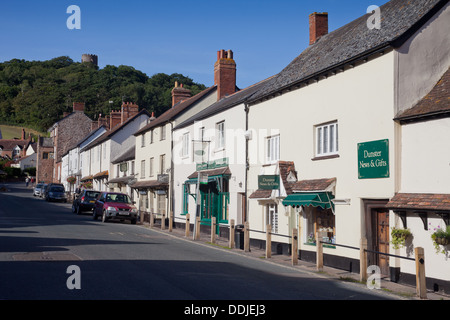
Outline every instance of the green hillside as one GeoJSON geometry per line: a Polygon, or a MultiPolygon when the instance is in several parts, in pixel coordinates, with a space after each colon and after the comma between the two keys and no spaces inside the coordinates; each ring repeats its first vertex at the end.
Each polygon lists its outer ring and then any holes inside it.
{"type": "MultiPolygon", "coordinates": [[[[7,125],[0,125],[0,130],[2,138],[3,139],[13,139],[17,138],[20,139],[22,134],[22,127],[11,126],[7,125]]],[[[24,128],[26,133],[27,138],[29,133],[31,133],[33,137],[34,136],[46,136],[49,134],[46,132],[39,132],[35,130],[26,128],[24,128]]]]}
{"type": "Polygon", "coordinates": [[[14,59],[0,64],[0,123],[30,128],[45,133],[50,126],[61,118],[64,112],[71,112],[73,102],[82,102],[86,104],[85,113],[95,121],[99,113],[106,114],[113,110],[119,110],[123,101],[133,102],[158,116],[166,110],[171,107],[171,91],[176,81],[183,83],[184,87],[190,89],[193,95],[205,89],[204,85],[196,83],[191,79],[180,74],[170,74],[158,73],[150,77],[130,66],[113,66],[109,65],[101,69],[90,63],[78,63],[65,56],[46,61],[30,61],[14,59]]]}

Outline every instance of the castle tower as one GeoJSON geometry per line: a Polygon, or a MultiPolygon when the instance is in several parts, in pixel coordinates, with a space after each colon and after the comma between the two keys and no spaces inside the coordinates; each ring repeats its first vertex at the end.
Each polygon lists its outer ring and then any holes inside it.
{"type": "Polygon", "coordinates": [[[89,62],[95,65],[96,66],[98,66],[98,56],[93,54],[83,54],[82,57],[82,63],[89,62]]]}

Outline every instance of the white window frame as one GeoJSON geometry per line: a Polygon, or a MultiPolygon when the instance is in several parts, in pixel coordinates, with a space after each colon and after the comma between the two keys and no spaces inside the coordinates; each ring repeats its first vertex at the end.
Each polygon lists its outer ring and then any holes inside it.
{"type": "Polygon", "coordinates": [[[280,135],[278,134],[279,135],[270,136],[266,138],[266,162],[267,164],[271,164],[276,162],[281,159],[280,158],[280,135]]]}
{"type": "Polygon", "coordinates": [[[149,160],[149,167],[150,173],[149,171],[149,176],[152,177],[154,176],[154,157],[151,157],[149,160]]]}
{"type": "Polygon", "coordinates": [[[162,125],[160,128],[160,141],[165,140],[166,138],[166,130],[165,125],[162,125]]]}
{"type": "Polygon", "coordinates": [[[337,121],[331,122],[315,126],[315,136],[316,144],[315,142],[316,150],[316,156],[319,157],[333,155],[337,155],[339,152],[339,129],[337,121]]]}
{"type": "Polygon", "coordinates": [[[141,136],[141,147],[145,147],[145,134],[144,132],[141,136]]]}
{"type": "Polygon", "coordinates": [[[182,138],[182,142],[181,157],[184,158],[188,157],[189,155],[189,132],[187,132],[183,134],[182,138]]]}
{"type": "Polygon", "coordinates": [[[225,121],[221,121],[221,122],[216,123],[216,150],[220,150],[225,148],[225,121]]]}
{"type": "Polygon", "coordinates": [[[275,203],[268,203],[270,204],[266,204],[266,225],[269,224],[271,225],[271,229],[270,232],[274,233],[278,233],[278,205],[275,203]]]}
{"type": "Polygon", "coordinates": [[[141,178],[145,178],[145,160],[141,160],[141,169],[140,176],[141,178]]]}

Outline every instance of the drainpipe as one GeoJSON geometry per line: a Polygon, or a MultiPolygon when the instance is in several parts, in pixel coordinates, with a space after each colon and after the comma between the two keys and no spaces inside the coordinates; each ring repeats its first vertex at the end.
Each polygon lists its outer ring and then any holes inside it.
{"type": "MultiPolygon", "coordinates": [[[[173,122],[169,120],[169,124],[171,125],[171,132],[170,130],[171,138],[171,150],[170,148],[171,156],[171,162],[170,175],[170,179],[168,191],[169,193],[169,199],[168,204],[169,208],[168,215],[173,213],[174,203],[173,195],[174,193],[174,169],[173,152],[173,148],[174,144],[173,139],[173,122]]],[[[172,216],[174,222],[174,215],[173,217],[172,216]]]]}
{"type": "MultiPolygon", "coordinates": [[[[248,174],[249,168],[248,147],[248,140],[249,139],[245,138],[245,167],[246,165],[245,172],[245,200],[244,198],[245,204],[245,221],[242,222],[244,223],[248,221],[248,174]]],[[[244,110],[246,115],[245,132],[249,131],[248,130],[248,125],[249,107],[247,102],[245,102],[244,106],[244,110]]]]}

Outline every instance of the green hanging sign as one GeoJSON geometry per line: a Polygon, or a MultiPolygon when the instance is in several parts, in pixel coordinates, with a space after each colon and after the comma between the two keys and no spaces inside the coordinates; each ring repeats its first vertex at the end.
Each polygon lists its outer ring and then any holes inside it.
{"type": "Polygon", "coordinates": [[[258,178],[258,189],[265,190],[270,190],[279,189],[280,187],[280,176],[278,175],[259,175],[258,178]]]}
{"type": "Polygon", "coordinates": [[[387,178],[390,176],[389,167],[389,139],[384,139],[386,140],[382,140],[360,143],[358,145],[358,179],[366,179],[387,178]]]}

